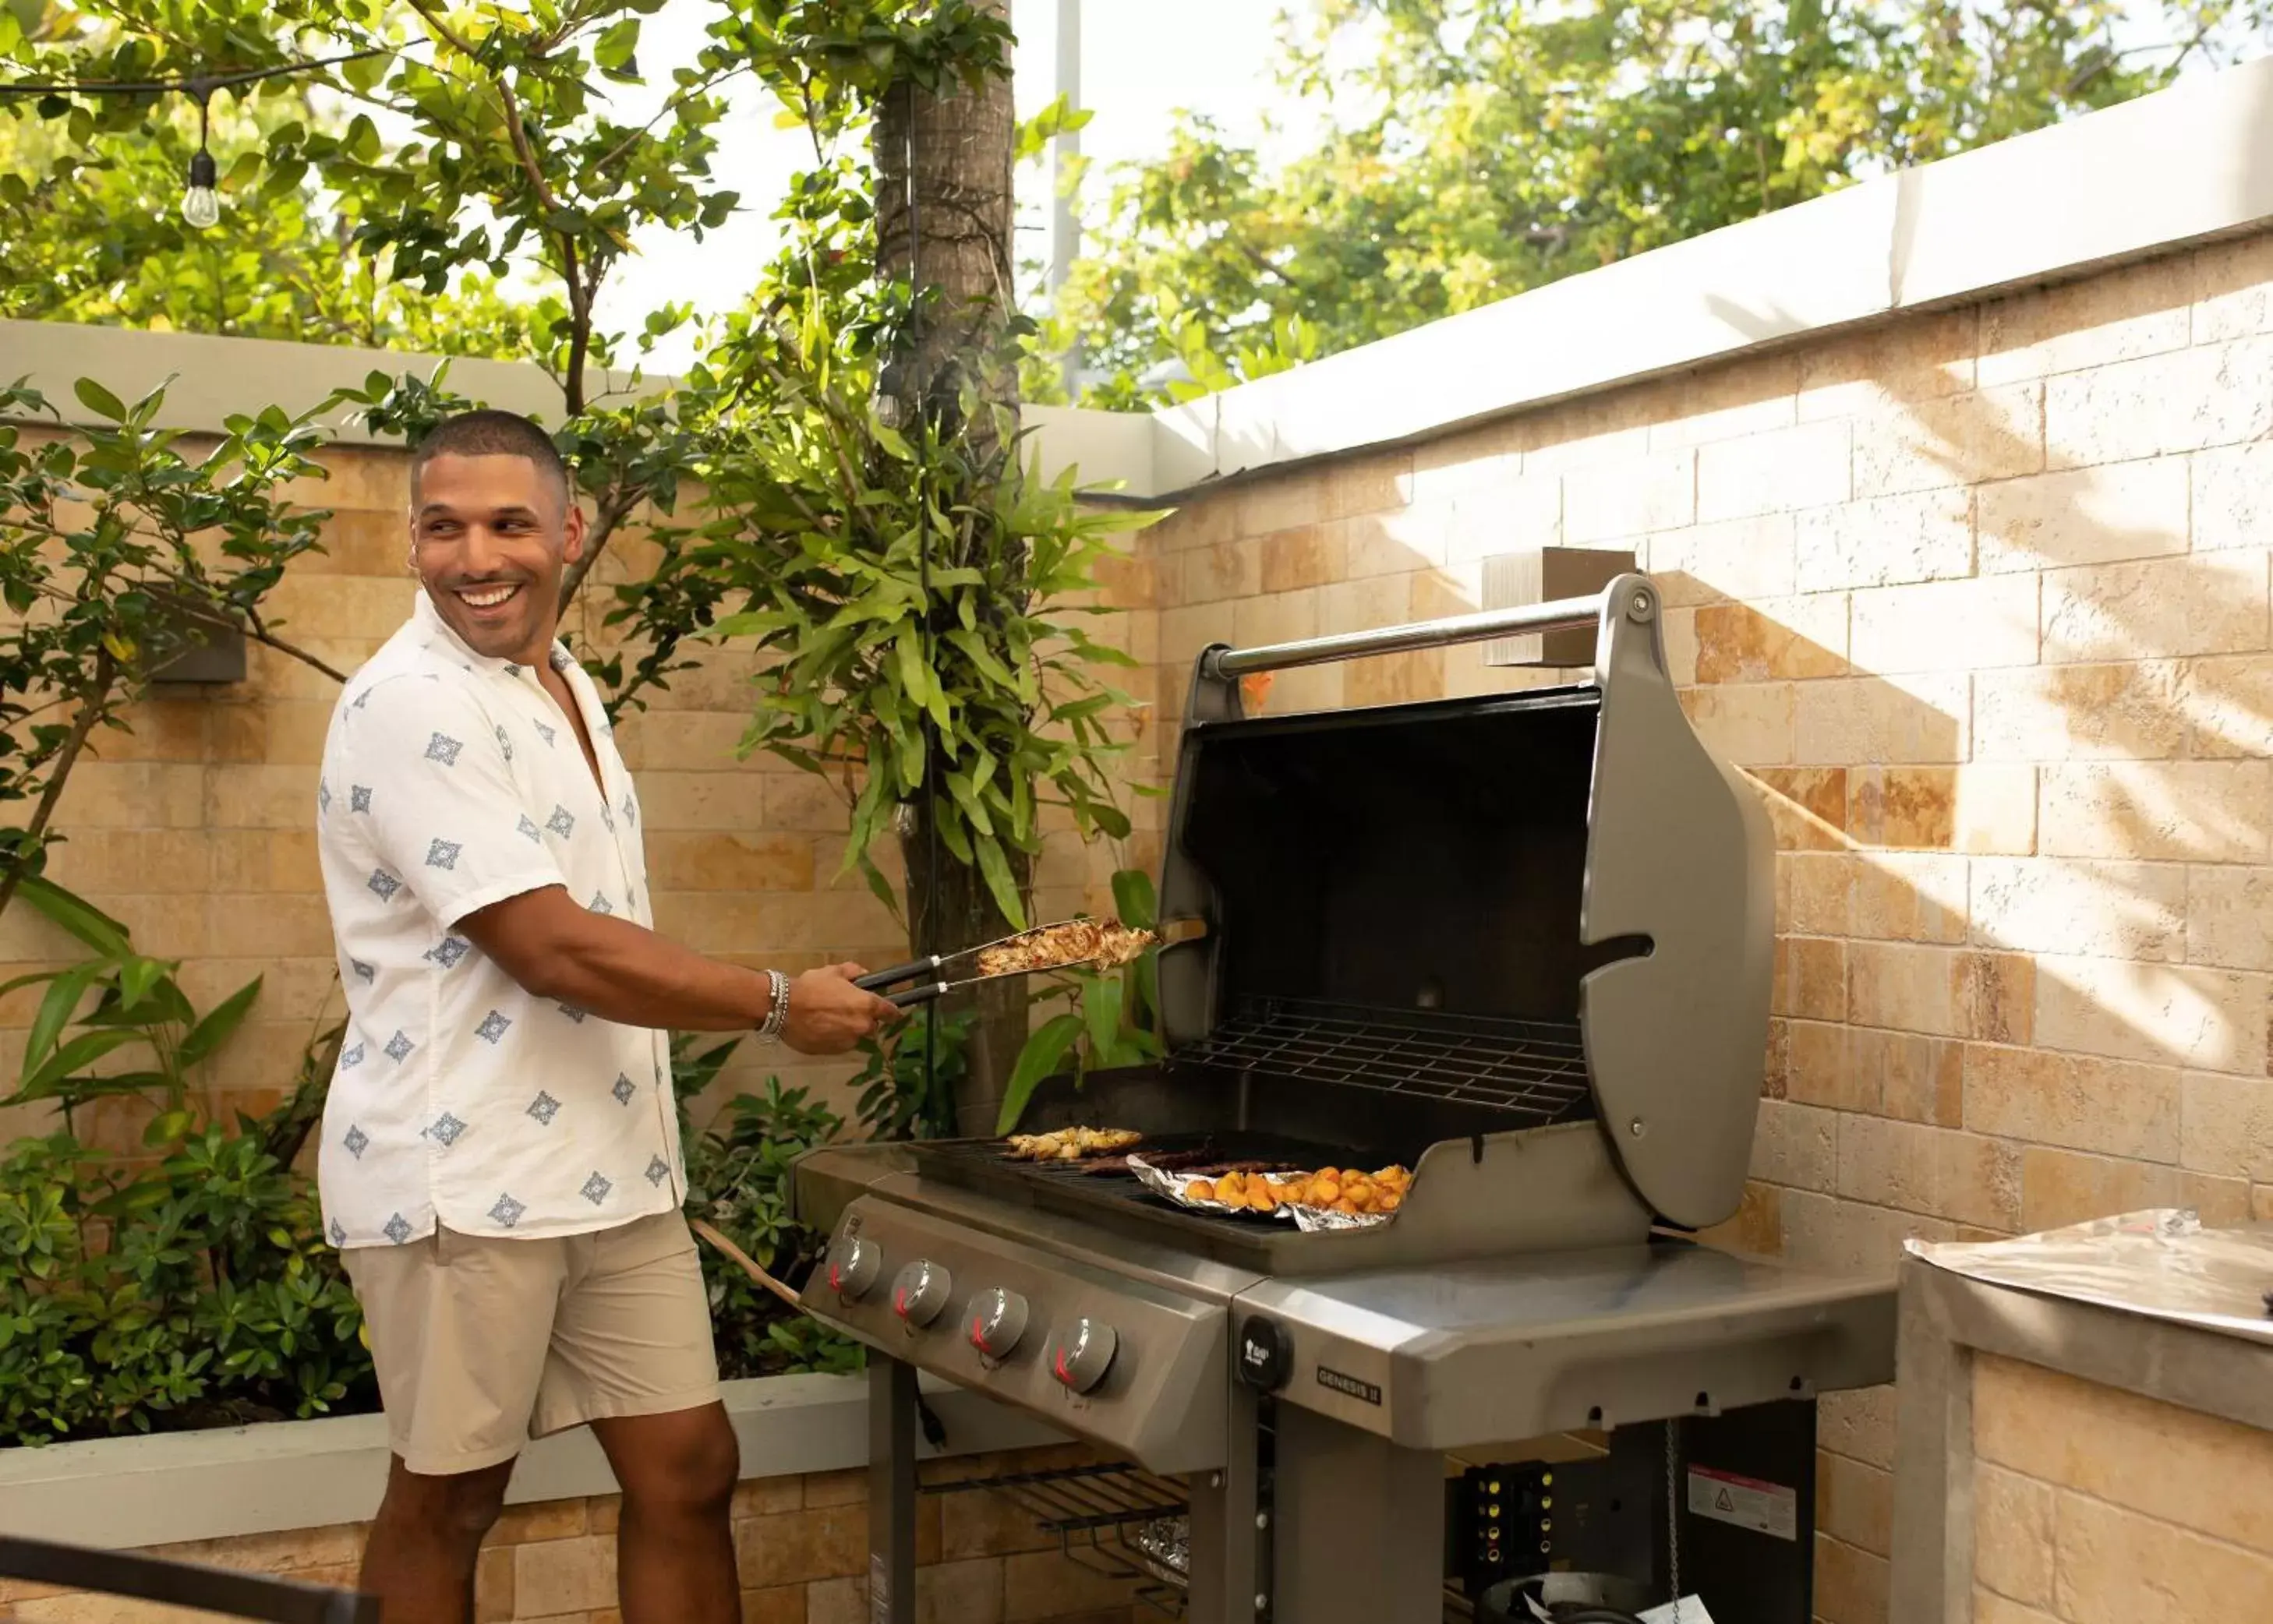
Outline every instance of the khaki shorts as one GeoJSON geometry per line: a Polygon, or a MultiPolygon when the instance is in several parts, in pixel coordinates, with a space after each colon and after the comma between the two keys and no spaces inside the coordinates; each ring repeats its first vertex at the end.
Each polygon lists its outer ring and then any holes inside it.
{"type": "Polygon", "coordinates": [[[415,1474],[446,1475],[480,1470],[514,1458],[529,1440],[601,1418],[664,1413],[702,1406],[718,1398],[718,1379],[708,1305],[694,1241],[680,1212],[670,1211],[606,1231],[561,1238],[476,1238],[445,1230],[399,1247],[349,1248],[341,1258],[364,1313],[393,1450],[415,1474]]]}

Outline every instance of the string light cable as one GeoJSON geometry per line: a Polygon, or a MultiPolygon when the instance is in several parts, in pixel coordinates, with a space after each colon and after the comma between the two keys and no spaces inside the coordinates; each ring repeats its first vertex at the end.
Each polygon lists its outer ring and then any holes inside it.
{"type": "Polygon", "coordinates": [[[19,80],[0,83],[0,97],[147,96],[177,94],[193,97],[199,109],[199,145],[189,164],[181,211],[185,223],[197,229],[208,229],[218,223],[221,213],[216,163],[209,149],[209,104],[214,93],[255,82],[313,72],[349,63],[397,54],[385,48],[373,48],[328,56],[232,71],[137,81],[100,80],[19,80]]]}

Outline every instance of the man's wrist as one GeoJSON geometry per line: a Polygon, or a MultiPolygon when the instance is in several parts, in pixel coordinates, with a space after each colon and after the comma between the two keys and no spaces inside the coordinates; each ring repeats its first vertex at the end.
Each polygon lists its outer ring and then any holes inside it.
{"type": "Polygon", "coordinates": [[[765,1015],[754,1030],[755,1040],[761,1044],[771,1045],[780,1042],[787,1022],[790,1000],[790,978],[780,970],[766,970],[760,973],[767,978],[769,992],[765,1015]]]}

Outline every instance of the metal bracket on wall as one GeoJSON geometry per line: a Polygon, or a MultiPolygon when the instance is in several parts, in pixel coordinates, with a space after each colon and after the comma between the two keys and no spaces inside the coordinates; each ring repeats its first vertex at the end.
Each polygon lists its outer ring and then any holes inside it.
{"type": "Polygon", "coordinates": [[[163,646],[176,650],[149,668],[147,678],[156,684],[206,686],[244,683],[249,674],[244,635],[233,627],[217,626],[190,612],[177,600],[156,594],[160,614],[157,630],[163,646]]]}

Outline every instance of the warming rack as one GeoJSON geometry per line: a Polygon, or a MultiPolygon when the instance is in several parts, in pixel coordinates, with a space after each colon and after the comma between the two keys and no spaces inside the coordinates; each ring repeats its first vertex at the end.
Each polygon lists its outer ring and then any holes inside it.
{"type": "Polygon", "coordinates": [[[1277,1076],[1497,1107],[1527,1119],[1527,1126],[1546,1126],[1587,1118],[1594,1108],[1579,1024],[1395,1010],[1285,998],[1258,998],[1242,1001],[1189,1057],[1203,1064],[1235,1070],[1252,1069],[1277,1076]]]}

